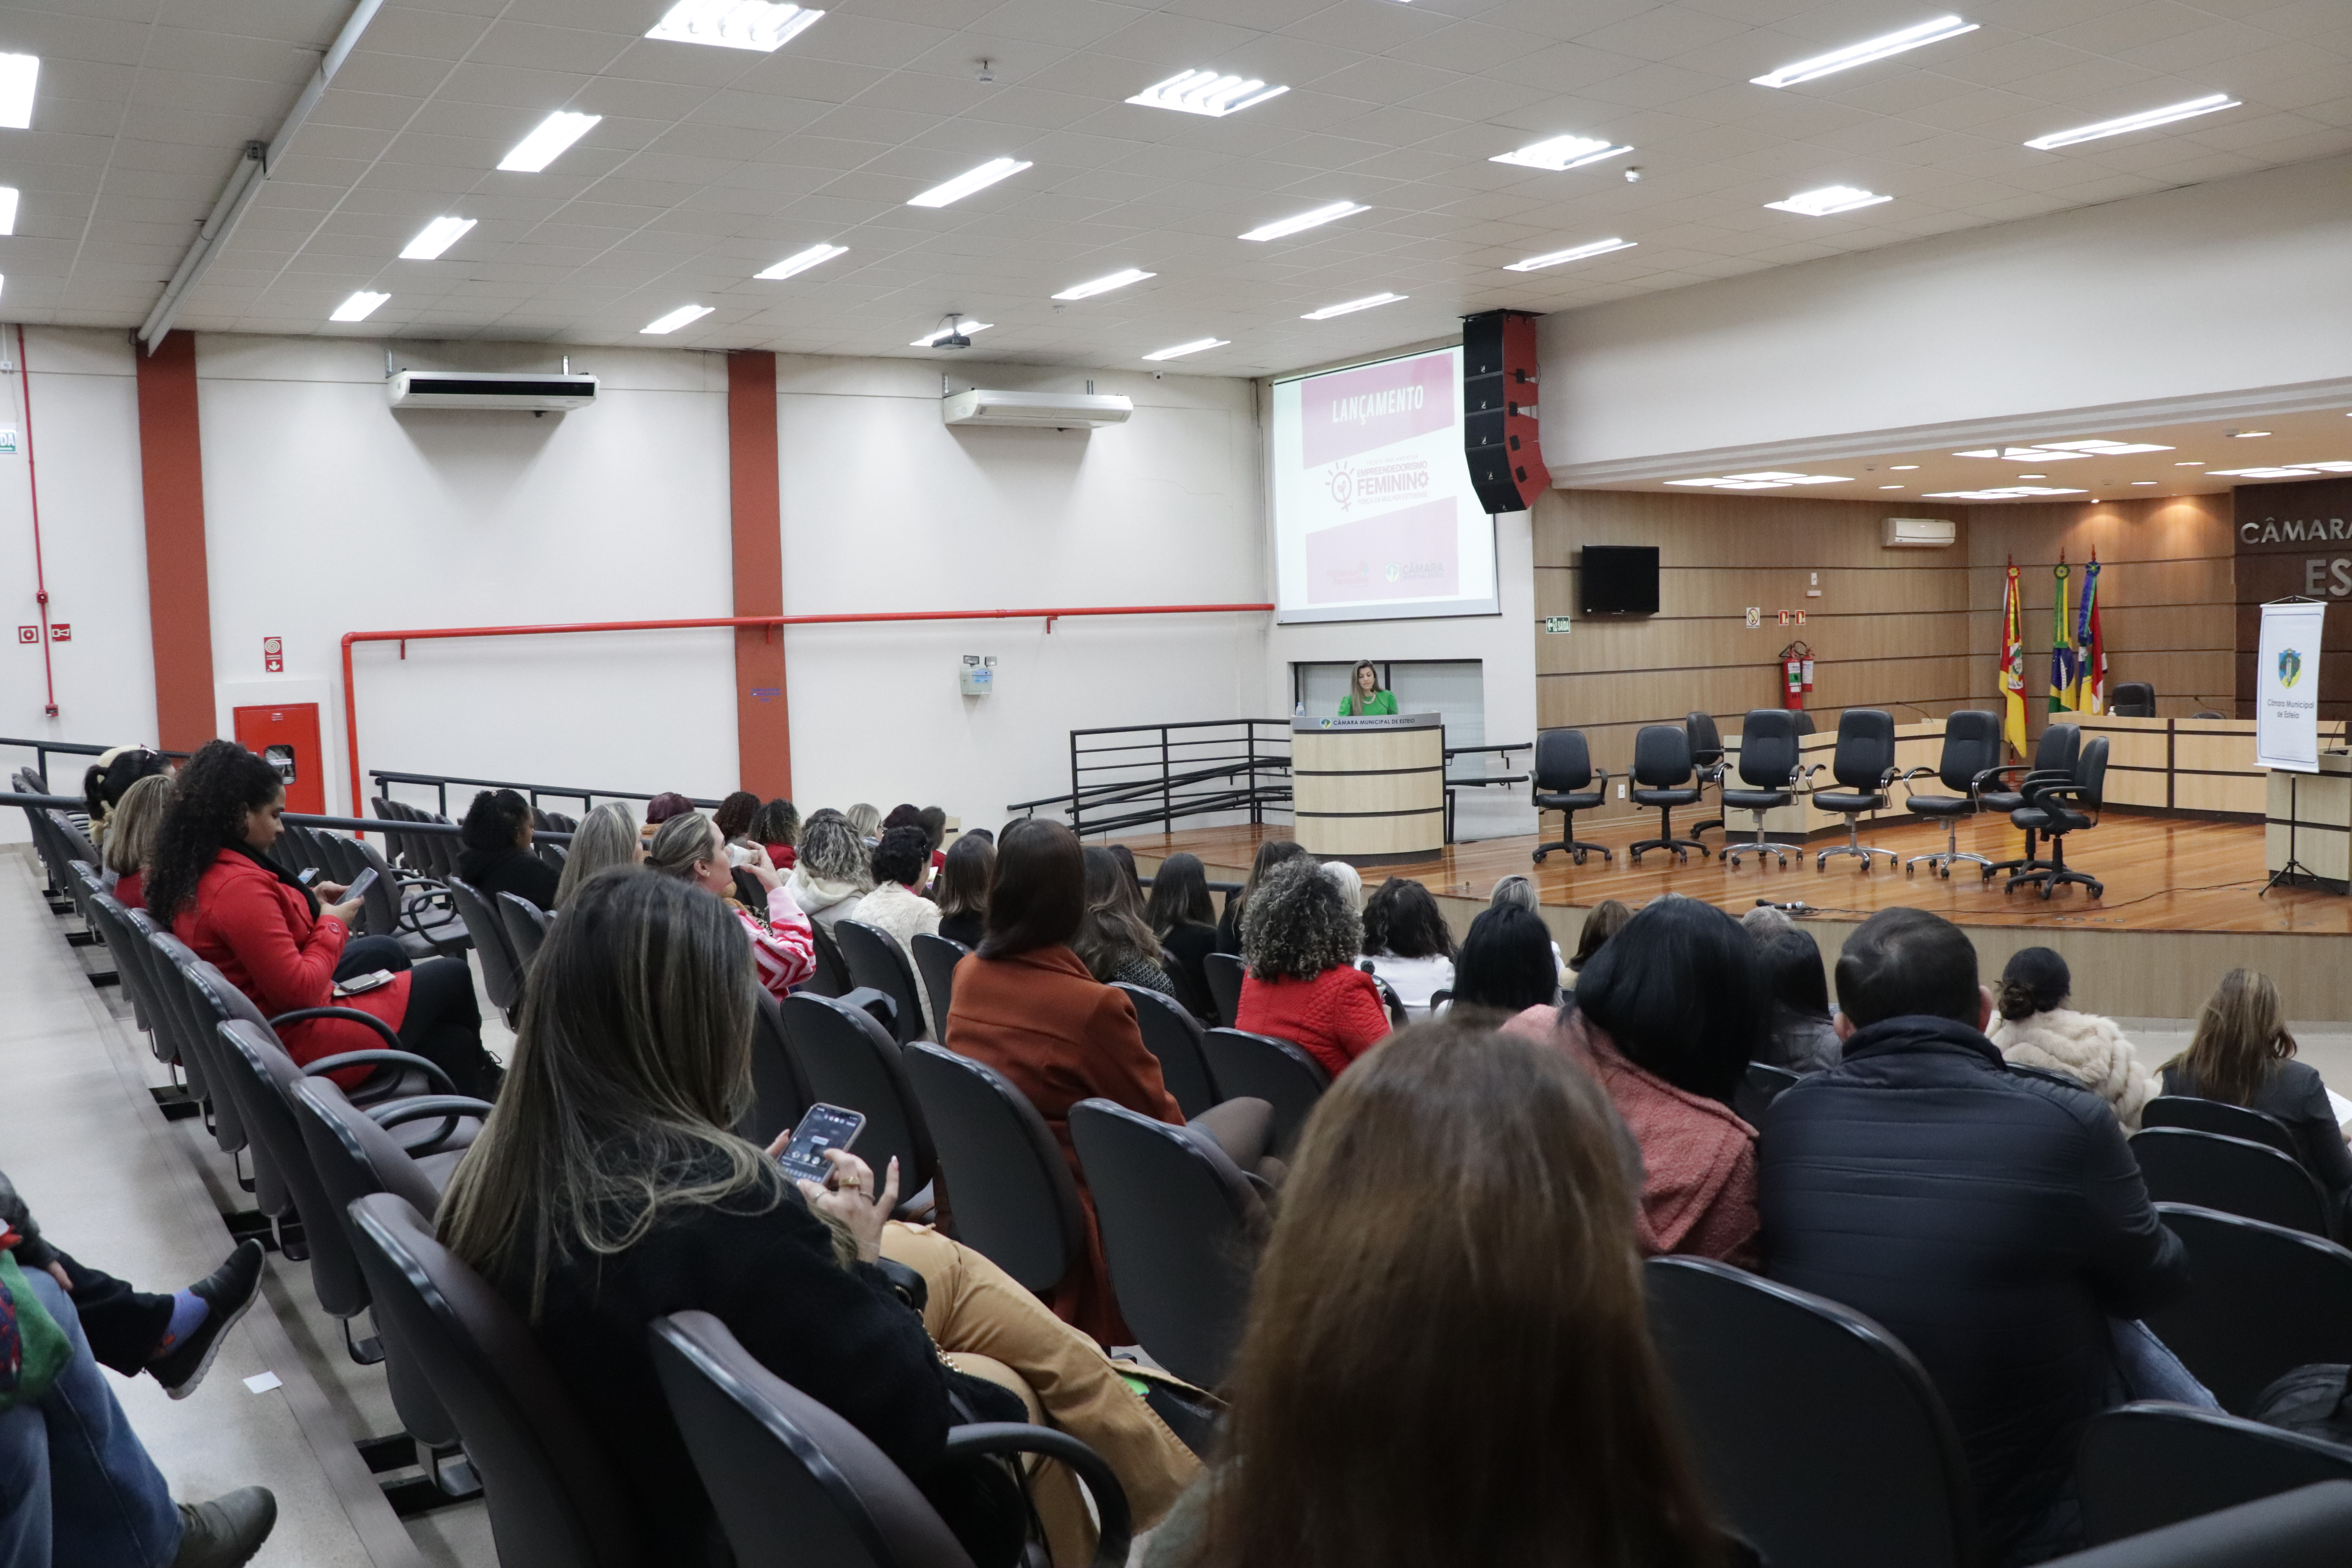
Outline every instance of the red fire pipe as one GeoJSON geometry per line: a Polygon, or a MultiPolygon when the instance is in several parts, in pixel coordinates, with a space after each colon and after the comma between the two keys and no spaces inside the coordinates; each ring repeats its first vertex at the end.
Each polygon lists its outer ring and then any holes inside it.
{"type": "Polygon", "coordinates": [[[46,687],[45,715],[55,718],[59,712],[55,692],[50,626],[40,525],[29,387],[29,368],[26,360],[23,325],[16,326],[17,363],[21,382],[31,526],[36,563],[36,593],[46,687]]]}
{"type": "Polygon", "coordinates": [[[689,629],[1002,618],[1045,618],[1049,633],[1055,618],[1085,616],[1269,612],[1276,607],[1269,603],[904,612],[799,616],[712,617],[547,625],[349,632],[341,638],[352,812],[358,816],[362,806],[352,647],[360,642],[551,635],[659,629],[689,629]]]}

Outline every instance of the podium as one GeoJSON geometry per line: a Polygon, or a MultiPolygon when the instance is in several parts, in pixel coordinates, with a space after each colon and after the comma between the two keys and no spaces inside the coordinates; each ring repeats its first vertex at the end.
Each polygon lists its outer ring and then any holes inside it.
{"type": "Polygon", "coordinates": [[[1426,858],[1443,850],[1444,836],[1444,731],[1441,714],[1433,713],[1294,719],[1291,767],[1296,839],[1311,853],[1362,866],[1426,858]]]}

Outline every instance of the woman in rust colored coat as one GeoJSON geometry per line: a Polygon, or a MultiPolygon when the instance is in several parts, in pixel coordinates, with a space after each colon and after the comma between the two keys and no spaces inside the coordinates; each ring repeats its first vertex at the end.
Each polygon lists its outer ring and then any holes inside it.
{"type": "MultiPolygon", "coordinates": [[[[1108,1346],[1134,1342],[1110,1289],[1092,1199],[1067,1131],[1067,1110],[1081,1099],[1102,1098],[1171,1125],[1185,1125],[1181,1108],[1165,1088],[1158,1059],[1145,1045],[1131,1000],[1117,987],[1097,983],[1068,944],[1085,913],[1085,880],[1080,845],[1066,826],[1034,819],[1014,823],[999,841],[982,945],[957,965],[944,1035],[947,1047],[997,1069],[1027,1098],[1059,1142],[1076,1181],[1085,1223],[1085,1256],[1048,1297],[1055,1313],[1108,1346]]],[[[1236,1100],[1203,1115],[1202,1125],[1245,1170],[1255,1162],[1264,1143],[1271,1108],[1257,1100],[1236,1100]]]]}

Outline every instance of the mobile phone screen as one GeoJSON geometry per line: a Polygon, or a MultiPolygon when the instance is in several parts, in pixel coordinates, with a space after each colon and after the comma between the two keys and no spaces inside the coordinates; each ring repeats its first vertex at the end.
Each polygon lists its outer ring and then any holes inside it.
{"type": "Polygon", "coordinates": [[[862,1113],[824,1102],[811,1106],[795,1127],[792,1139],[777,1161],[788,1176],[824,1183],[832,1173],[832,1163],[823,1156],[828,1149],[848,1150],[863,1129],[866,1119],[862,1113]]]}
{"type": "Polygon", "coordinates": [[[315,867],[303,869],[298,875],[298,881],[307,888],[320,875],[320,868],[315,867]]]}
{"type": "Polygon", "coordinates": [[[377,879],[377,872],[371,867],[362,870],[348,888],[344,895],[345,901],[362,899],[377,879]]]}

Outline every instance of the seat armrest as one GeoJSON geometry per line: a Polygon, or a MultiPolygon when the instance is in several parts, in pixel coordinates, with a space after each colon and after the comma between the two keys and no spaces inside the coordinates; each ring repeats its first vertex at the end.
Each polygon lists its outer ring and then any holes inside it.
{"type": "Polygon", "coordinates": [[[320,1058],[303,1066],[303,1076],[319,1076],[348,1067],[369,1065],[394,1065],[418,1068],[444,1094],[456,1094],[454,1083],[439,1065],[422,1056],[401,1049],[345,1052],[320,1058]]]}
{"type": "Polygon", "coordinates": [[[387,1041],[387,1048],[396,1052],[403,1047],[398,1035],[384,1020],[357,1008],[331,1006],[299,1008],[270,1017],[268,1023],[273,1031],[289,1023],[318,1018],[335,1018],[361,1023],[372,1028],[387,1041]]]}
{"type": "Polygon", "coordinates": [[[426,1142],[408,1148],[412,1156],[434,1152],[453,1134],[463,1119],[487,1120],[494,1108],[486,1100],[457,1095],[420,1096],[368,1109],[368,1114],[381,1127],[389,1127],[437,1116],[444,1118],[444,1125],[426,1142]]]}
{"type": "Polygon", "coordinates": [[[1098,1542],[1092,1568],[1124,1568],[1132,1542],[1131,1512],[1123,1490],[1111,1468],[1085,1443],[1065,1432],[1024,1423],[978,1423],[950,1428],[944,1447],[946,1457],[1032,1453],[1061,1461],[1080,1479],[1092,1501],[1098,1520],[1098,1542]]]}
{"type": "Polygon", "coordinates": [[[894,1293],[919,1315],[925,1310],[928,1299],[928,1285],[924,1276],[909,1266],[886,1258],[877,1258],[874,1265],[887,1279],[894,1293]]]}

